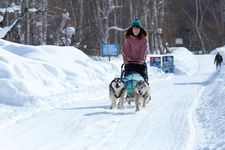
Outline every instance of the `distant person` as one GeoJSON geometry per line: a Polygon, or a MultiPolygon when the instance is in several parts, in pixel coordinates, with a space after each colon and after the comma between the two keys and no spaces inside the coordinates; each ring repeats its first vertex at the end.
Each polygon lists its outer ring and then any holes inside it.
{"type": "Polygon", "coordinates": [[[129,27],[125,33],[125,38],[123,42],[122,48],[123,52],[123,59],[125,66],[125,76],[131,73],[132,72],[136,72],[140,74],[148,84],[147,64],[146,66],[145,60],[146,61],[147,52],[148,48],[148,44],[147,31],[143,28],[141,23],[139,19],[138,20],[137,18],[133,20],[130,27],[129,27]]]}
{"type": "Polygon", "coordinates": [[[215,65],[216,63],[216,67],[217,69],[220,65],[221,67],[222,60],[223,62],[223,57],[221,56],[219,52],[218,52],[215,57],[214,62],[215,65]]]}

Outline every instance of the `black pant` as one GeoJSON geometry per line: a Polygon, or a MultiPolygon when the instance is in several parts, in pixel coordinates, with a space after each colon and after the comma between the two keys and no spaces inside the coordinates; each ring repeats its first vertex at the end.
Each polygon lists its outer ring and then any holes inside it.
{"type": "Polygon", "coordinates": [[[125,76],[129,75],[130,73],[135,72],[139,73],[144,79],[148,79],[147,68],[147,67],[146,63],[142,64],[135,64],[129,63],[131,64],[125,64],[125,76]]]}

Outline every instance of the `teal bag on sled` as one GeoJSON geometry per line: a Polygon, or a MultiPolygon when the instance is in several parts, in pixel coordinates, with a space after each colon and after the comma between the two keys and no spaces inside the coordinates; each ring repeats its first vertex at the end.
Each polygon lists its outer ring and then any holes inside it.
{"type": "Polygon", "coordinates": [[[127,89],[127,95],[131,97],[135,96],[134,95],[134,88],[137,82],[141,80],[145,80],[144,79],[139,73],[132,72],[134,73],[131,73],[124,77],[123,80],[127,89]]]}

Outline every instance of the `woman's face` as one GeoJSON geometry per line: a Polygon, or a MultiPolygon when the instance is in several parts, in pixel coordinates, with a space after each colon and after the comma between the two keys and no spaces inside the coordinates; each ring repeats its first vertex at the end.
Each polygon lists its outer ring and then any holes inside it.
{"type": "Polygon", "coordinates": [[[134,36],[137,36],[140,32],[140,27],[136,26],[132,27],[132,29],[134,36]]]}

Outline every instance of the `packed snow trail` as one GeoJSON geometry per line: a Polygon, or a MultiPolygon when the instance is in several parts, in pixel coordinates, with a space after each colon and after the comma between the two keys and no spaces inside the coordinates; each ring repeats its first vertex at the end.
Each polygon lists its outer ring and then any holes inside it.
{"type": "Polygon", "coordinates": [[[135,112],[135,108],[133,107],[122,110],[115,109],[109,110],[110,101],[107,95],[100,97],[95,97],[96,100],[92,101],[88,100],[78,101],[72,105],[53,109],[37,113],[12,124],[1,131],[0,140],[1,150],[62,150],[129,150],[186,150],[191,148],[195,141],[195,129],[192,120],[192,112],[194,105],[204,88],[210,75],[216,69],[213,65],[213,56],[205,55],[207,56],[196,56],[199,63],[198,72],[192,76],[168,74],[160,77],[150,76],[150,82],[152,99],[146,108],[141,108],[140,112],[135,112]]]}

